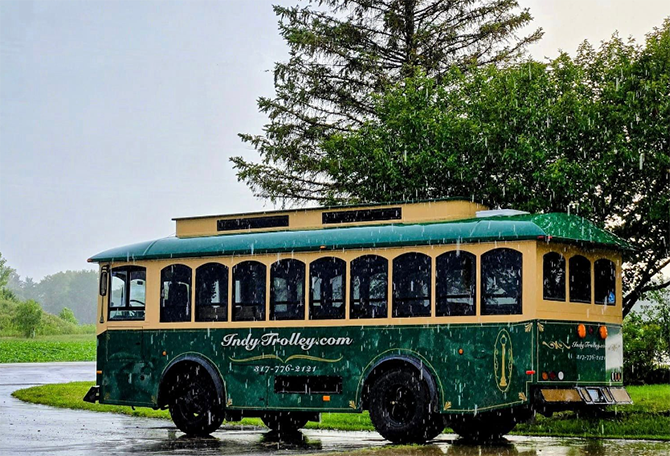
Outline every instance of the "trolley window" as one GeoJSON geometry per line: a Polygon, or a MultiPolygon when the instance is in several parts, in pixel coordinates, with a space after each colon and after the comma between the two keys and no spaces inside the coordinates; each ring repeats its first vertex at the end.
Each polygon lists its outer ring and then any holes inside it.
{"type": "Polygon", "coordinates": [[[196,268],[196,296],[195,321],[226,321],[228,309],[228,267],[218,263],[209,263],[196,268]]]}
{"type": "Polygon", "coordinates": [[[596,304],[615,305],[616,299],[616,270],[615,265],[612,261],[605,259],[600,259],[594,262],[594,269],[595,287],[594,291],[596,304]]]}
{"type": "Polygon", "coordinates": [[[386,318],[388,313],[388,260],[382,257],[374,255],[366,255],[353,260],[350,265],[351,281],[350,304],[351,308],[350,313],[350,318],[355,319],[378,318],[386,318]]]}
{"type": "Polygon", "coordinates": [[[305,276],[305,263],[294,259],[283,259],[272,264],[271,269],[270,310],[270,320],[300,320],[304,319],[305,298],[304,294],[305,276]]]}
{"type": "Polygon", "coordinates": [[[162,269],[161,274],[161,284],[162,282],[161,295],[160,322],[185,322],[190,321],[190,306],[191,276],[192,272],[190,267],[180,264],[175,264],[162,269]]]}
{"type": "Polygon", "coordinates": [[[498,248],[485,253],[481,257],[482,306],[481,315],[506,315],[522,313],[522,253],[506,248],[498,248]]]}
{"type": "Polygon", "coordinates": [[[445,316],[475,315],[476,284],[476,257],[472,253],[461,251],[451,251],[438,256],[436,260],[436,316],[445,316]]]}
{"type": "Polygon", "coordinates": [[[340,259],[332,257],[326,257],[313,261],[310,265],[310,319],[345,319],[345,304],[346,262],[340,259]]]}
{"type": "Polygon", "coordinates": [[[565,268],[566,264],[565,259],[561,254],[554,252],[549,252],[543,256],[543,299],[547,300],[564,301],[566,296],[565,277],[565,268]]]}
{"type": "Polygon", "coordinates": [[[413,317],[430,316],[431,312],[430,300],[431,274],[431,258],[424,254],[413,252],[397,256],[393,261],[393,317],[413,317]]]}
{"type": "Polygon", "coordinates": [[[127,267],[113,268],[111,272],[111,290],[109,304],[109,320],[144,320],[145,316],[146,288],[146,269],[141,267],[136,267],[127,267]]]}
{"type": "Polygon", "coordinates": [[[233,267],[233,290],[234,302],[232,310],[232,321],[261,321],[265,319],[266,277],[266,268],[264,264],[254,261],[245,261],[233,267]]]}
{"type": "Polygon", "coordinates": [[[591,264],[589,260],[583,256],[577,255],[569,259],[569,277],[570,275],[569,285],[570,301],[578,303],[591,303],[591,264]]]}

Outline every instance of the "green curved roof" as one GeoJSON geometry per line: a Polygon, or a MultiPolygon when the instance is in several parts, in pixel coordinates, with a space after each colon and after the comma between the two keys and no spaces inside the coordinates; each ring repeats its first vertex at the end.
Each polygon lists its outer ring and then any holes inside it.
{"type": "Polygon", "coordinates": [[[364,226],[296,231],[259,232],[188,238],[170,237],[107,250],[90,258],[89,262],[130,261],[157,259],[290,252],[366,248],[394,247],[408,245],[430,245],[525,240],[537,239],[541,237],[554,241],[606,247],[622,250],[632,248],[626,242],[581,217],[560,213],[532,215],[502,216],[423,224],[400,224],[364,226]]]}

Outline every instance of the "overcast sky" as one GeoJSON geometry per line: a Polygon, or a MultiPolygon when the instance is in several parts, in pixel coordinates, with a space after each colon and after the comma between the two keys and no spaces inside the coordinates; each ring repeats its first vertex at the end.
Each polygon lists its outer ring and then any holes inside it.
{"type": "MultiPolygon", "coordinates": [[[[0,252],[22,277],[40,278],[62,270],[90,268],[85,259],[108,248],[174,234],[173,217],[264,210],[274,207],[254,197],[236,178],[227,158],[236,155],[254,156],[254,150],[238,141],[237,132],[259,133],[266,119],[257,112],[255,101],[259,95],[272,95],[272,65],[287,56],[269,1],[232,0],[210,1],[0,1],[0,252]]],[[[670,13],[670,0],[518,0],[536,17],[532,28],[543,27],[546,36],[529,50],[534,58],[555,57],[559,48],[572,53],[584,38],[598,44],[617,30],[625,37],[631,35],[639,40],[670,13]]]]}

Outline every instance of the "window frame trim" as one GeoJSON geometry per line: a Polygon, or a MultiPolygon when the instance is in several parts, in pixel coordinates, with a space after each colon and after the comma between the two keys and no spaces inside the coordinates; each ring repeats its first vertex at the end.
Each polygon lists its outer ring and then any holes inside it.
{"type": "MultiPolygon", "coordinates": [[[[480,280],[480,255],[478,255],[473,252],[465,250],[460,250],[460,255],[461,254],[470,255],[473,262],[472,275],[474,278],[474,291],[472,296],[473,302],[471,314],[457,315],[438,315],[438,299],[440,296],[438,293],[438,259],[441,257],[458,252],[459,250],[448,250],[432,257],[434,260],[434,271],[432,276],[434,291],[434,297],[432,301],[434,304],[433,317],[438,318],[471,317],[479,315],[479,306],[478,306],[480,291],[478,288],[480,280]]],[[[452,295],[442,295],[445,296],[454,296],[452,295]]]]}
{"type": "Polygon", "coordinates": [[[567,267],[568,275],[567,277],[568,281],[567,286],[568,295],[565,303],[574,304],[582,304],[589,305],[594,304],[594,275],[593,270],[594,266],[594,262],[587,257],[581,253],[577,253],[569,257],[567,267]],[[573,300],[572,297],[571,287],[570,286],[572,274],[572,268],[570,264],[571,261],[577,258],[582,258],[586,260],[589,264],[589,280],[587,281],[589,288],[589,301],[581,300],[573,300]]]}
{"type": "Polygon", "coordinates": [[[147,304],[146,300],[147,292],[147,270],[146,266],[125,265],[123,266],[113,267],[109,266],[107,294],[107,322],[140,321],[146,321],[146,312],[147,304]],[[145,300],[144,305],[141,309],[145,312],[142,318],[112,318],[111,314],[112,310],[118,311],[121,310],[140,310],[139,307],[130,307],[130,283],[131,285],[130,274],[133,271],[144,271],[144,278],[145,300]],[[112,287],[112,282],[115,270],[122,270],[128,273],[128,277],[124,286],[124,293],[126,293],[123,307],[111,307],[111,301],[113,292],[112,287]]]}
{"type": "Polygon", "coordinates": [[[501,247],[497,247],[484,251],[479,257],[480,260],[478,265],[480,286],[478,316],[494,317],[524,315],[524,282],[523,277],[525,268],[524,267],[524,255],[522,251],[506,246],[501,247]],[[506,313],[498,313],[484,312],[485,304],[485,297],[487,294],[485,293],[484,266],[485,256],[499,250],[508,250],[518,254],[520,258],[519,279],[519,285],[518,304],[506,305],[496,307],[519,307],[520,312],[506,313]]]}
{"type": "Polygon", "coordinates": [[[230,266],[230,299],[229,319],[226,322],[235,323],[241,323],[267,322],[278,321],[269,319],[270,305],[270,279],[271,275],[268,271],[268,264],[252,257],[235,263],[230,266]],[[243,301],[237,303],[236,298],[235,275],[235,270],[240,266],[248,263],[255,263],[262,266],[264,274],[263,287],[263,299],[257,303],[247,303],[247,306],[242,306],[243,301]],[[261,319],[235,319],[235,309],[238,304],[242,307],[255,307],[262,309],[263,314],[261,319]]]}
{"type": "MultiPolygon", "coordinates": [[[[322,256],[306,264],[306,275],[308,299],[306,311],[306,320],[315,321],[333,321],[346,320],[348,316],[347,307],[348,302],[347,295],[348,290],[347,283],[348,277],[347,272],[350,267],[351,260],[348,261],[344,259],[334,256],[322,256]],[[344,267],[341,275],[342,277],[342,310],[343,318],[313,318],[313,306],[314,302],[322,302],[322,300],[316,301],[313,298],[312,271],[312,266],[315,262],[326,261],[329,260],[333,263],[341,262],[344,267]]],[[[339,300],[332,300],[333,303],[341,301],[339,300]]]]}
{"type": "Polygon", "coordinates": [[[193,288],[194,297],[193,295],[192,305],[193,321],[195,323],[218,322],[229,322],[231,302],[230,289],[230,283],[232,274],[230,270],[231,268],[227,265],[217,262],[210,261],[199,265],[199,266],[192,268],[195,277],[193,281],[195,285],[193,288]],[[213,307],[213,304],[198,305],[198,295],[199,275],[198,270],[206,266],[210,266],[215,265],[225,268],[227,276],[225,284],[226,299],[225,301],[226,311],[224,320],[198,320],[197,315],[198,309],[204,307],[213,307]]]}
{"type": "Polygon", "coordinates": [[[390,263],[390,270],[389,285],[391,290],[389,307],[391,312],[387,312],[387,317],[392,319],[421,318],[432,318],[434,314],[433,310],[434,306],[433,285],[434,272],[433,268],[434,258],[432,255],[420,251],[410,250],[394,256],[390,263]],[[421,256],[427,258],[429,270],[427,275],[428,279],[428,296],[421,298],[396,298],[395,293],[395,266],[396,260],[408,255],[421,256]],[[396,301],[402,303],[408,301],[424,301],[428,299],[428,315],[420,315],[398,316],[396,313],[396,301]]]}
{"type": "Polygon", "coordinates": [[[552,250],[543,254],[541,263],[542,269],[542,281],[541,285],[542,289],[542,300],[554,302],[569,303],[569,270],[568,266],[569,259],[564,255],[558,252],[552,250]],[[544,276],[544,272],[545,257],[551,254],[556,254],[560,256],[563,260],[564,268],[563,270],[564,274],[564,285],[563,283],[564,295],[565,295],[563,299],[555,298],[547,298],[545,295],[544,282],[545,278],[544,276]]]}

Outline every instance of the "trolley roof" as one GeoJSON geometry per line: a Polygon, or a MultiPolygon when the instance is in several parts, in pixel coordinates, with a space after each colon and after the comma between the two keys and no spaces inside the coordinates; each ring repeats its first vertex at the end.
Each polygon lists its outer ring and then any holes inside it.
{"type": "Polygon", "coordinates": [[[459,220],[398,223],[330,228],[251,232],[191,237],[169,237],[112,249],[98,254],[89,259],[90,262],[119,262],[175,258],[239,255],[369,248],[380,248],[419,245],[463,244],[480,242],[538,240],[576,244],[593,247],[602,247],[625,251],[632,247],[626,242],[581,217],[560,213],[483,217],[473,217],[459,220]]]}

